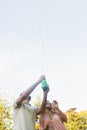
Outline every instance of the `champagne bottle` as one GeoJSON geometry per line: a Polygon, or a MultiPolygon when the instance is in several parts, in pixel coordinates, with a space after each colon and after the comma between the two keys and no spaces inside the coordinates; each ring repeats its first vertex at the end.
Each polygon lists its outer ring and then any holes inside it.
{"type": "Polygon", "coordinates": [[[45,92],[48,88],[48,85],[46,79],[45,79],[43,80],[42,81],[42,88],[45,92]]]}

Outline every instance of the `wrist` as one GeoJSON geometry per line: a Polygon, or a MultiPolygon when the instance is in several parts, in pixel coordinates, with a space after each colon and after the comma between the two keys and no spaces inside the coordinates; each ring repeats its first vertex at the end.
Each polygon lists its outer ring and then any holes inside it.
{"type": "Polygon", "coordinates": [[[47,95],[48,92],[47,91],[43,91],[45,96],[46,95],[47,95]]]}

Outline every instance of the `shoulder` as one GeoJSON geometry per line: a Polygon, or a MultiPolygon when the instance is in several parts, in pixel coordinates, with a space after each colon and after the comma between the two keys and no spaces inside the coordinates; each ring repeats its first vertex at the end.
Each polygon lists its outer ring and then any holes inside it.
{"type": "Polygon", "coordinates": [[[13,107],[14,109],[21,106],[21,103],[19,106],[16,101],[16,99],[13,103],[13,107]]]}

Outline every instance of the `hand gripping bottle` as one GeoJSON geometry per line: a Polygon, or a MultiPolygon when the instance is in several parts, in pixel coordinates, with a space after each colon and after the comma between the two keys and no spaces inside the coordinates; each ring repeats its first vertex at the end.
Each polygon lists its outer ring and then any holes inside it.
{"type": "Polygon", "coordinates": [[[43,80],[42,81],[42,88],[45,92],[48,88],[48,85],[46,79],[45,79],[43,80]]]}

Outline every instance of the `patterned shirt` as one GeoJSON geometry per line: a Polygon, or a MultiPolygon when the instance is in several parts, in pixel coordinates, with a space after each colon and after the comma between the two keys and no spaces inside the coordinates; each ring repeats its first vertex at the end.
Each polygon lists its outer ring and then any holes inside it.
{"type": "Polygon", "coordinates": [[[40,123],[39,121],[40,125],[39,130],[66,130],[66,128],[63,122],[62,120],[61,122],[60,116],[56,113],[55,113],[50,116],[50,114],[45,112],[46,113],[41,114],[40,119],[40,123]]]}

